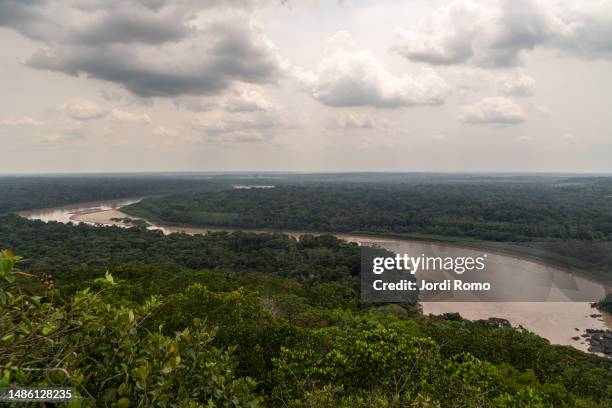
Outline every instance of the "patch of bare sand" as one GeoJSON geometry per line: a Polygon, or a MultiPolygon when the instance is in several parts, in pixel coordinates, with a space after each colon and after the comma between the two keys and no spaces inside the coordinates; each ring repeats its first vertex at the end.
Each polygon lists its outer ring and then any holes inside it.
{"type": "Polygon", "coordinates": [[[112,220],[115,219],[122,219],[126,217],[133,219],[135,219],[134,217],[130,217],[124,213],[118,210],[112,209],[113,210],[94,211],[86,212],[88,211],[80,212],[76,213],[70,217],[71,220],[77,222],[82,222],[91,224],[118,225],[125,226],[126,224],[122,221],[112,220]]]}

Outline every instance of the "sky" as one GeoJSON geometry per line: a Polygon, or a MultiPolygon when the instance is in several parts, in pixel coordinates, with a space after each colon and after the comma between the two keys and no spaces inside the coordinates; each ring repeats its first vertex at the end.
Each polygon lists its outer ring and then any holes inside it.
{"type": "Polygon", "coordinates": [[[286,0],[0,0],[0,173],[155,171],[362,171],[521,172],[612,172],[612,0],[551,1],[525,0],[448,1],[286,0]]]}

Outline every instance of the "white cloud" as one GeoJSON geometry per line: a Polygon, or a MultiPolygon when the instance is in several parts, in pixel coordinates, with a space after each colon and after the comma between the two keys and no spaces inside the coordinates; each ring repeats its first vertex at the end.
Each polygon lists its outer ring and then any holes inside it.
{"type": "Polygon", "coordinates": [[[170,138],[175,136],[179,133],[175,130],[170,128],[159,126],[153,130],[152,135],[156,137],[165,138],[170,138]]]}
{"type": "Polygon", "coordinates": [[[71,119],[53,120],[43,121],[26,116],[20,117],[11,117],[0,119],[0,126],[15,128],[27,128],[27,133],[24,134],[28,143],[37,146],[49,146],[67,142],[82,140],[87,137],[87,129],[81,121],[71,119]]]}
{"type": "Polygon", "coordinates": [[[213,143],[256,143],[270,141],[273,136],[269,133],[254,131],[247,131],[241,130],[229,133],[208,135],[206,138],[206,142],[213,143]]]}
{"type": "Polygon", "coordinates": [[[23,116],[21,117],[11,117],[0,119],[0,126],[19,127],[17,126],[35,127],[42,126],[44,123],[28,116],[23,116]]]}
{"type": "Polygon", "coordinates": [[[230,112],[246,112],[269,111],[276,109],[277,107],[274,103],[270,102],[258,87],[244,85],[234,90],[226,99],[223,104],[224,109],[230,112]]]}
{"type": "Polygon", "coordinates": [[[58,111],[75,120],[82,121],[100,119],[108,114],[108,110],[100,106],[95,102],[84,99],[73,99],[57,107],[58,111]]]}
{"type": "Polygon", "coordinates": [[[571,141],[572,142],[576,140],[576,136],[574,134],[570,133],[567,133],[563,134],[562,138],[567,141],[571,141]]]}
{"type": "Polygon", "coordinates": [[[549,106],[545,105],[534,105],[534,108],[540,113],[544,115],[548,116],[552,114],[552,110],[549,106]]]}
{"type": "Polygon", "coordinates": [[[519,69],[512,74],[502,79],[499,84],[499,90],[502,95],[507,96],[529,96],[533,94],[536,81],[531,77],[525,74],[525,72],[521,69],[519,69]]]}
{"type": "Polygon", "coordinates": [[[50,123],[36,135],[32,142],[34,145],[45,146],[51,146],[64,144],[68,144],[86,139],[87,135],[87,130],[80,121],[61,121],[50,123]]]}
{"type": "Polygon", "coordinates": [[[238,131],[268,129],[273,128],[279,124],[276,118],[270,115],[226,115],[223,114],[212,117],[205,117],[199,116],[193,123],[195,127],[204,130],[210,134],[219,134],[230,133],[238,131]]]}
{"type": "Polygon", "coordinates": [[[349,114],[333,116],[328,118],[326,128],[332,130],[372,129],[379,129],[390,128],[390,125],[386,121],[382,121],[379,119],[375,119],[368,115],[361,115],[350,113],[349,114]]]}
{"type": "Polygon", "coordinates": [[[478,92],[488,90],[493,86],[495,86],[499,80],[499,73],[478,67],[470,66],[458,66],[445,72],[445,77],[449,82],[453,84],[453,90],[457,90],[471,92],[478,92]]]}
{"type": "Polygon", "coordinates": [[[111,115],[114,120],[118,122],[133,124],[147,125],[153,123],[149,115],[145,113],[140,114],[136,113],[129,112],[117,109],[111,109],[111,115]]]}
{"type": "Polygon", "coordinates": [[[356,45],[354,40],[352,36],[348,31],[341,30],[330,36],[326,41],[326,54],[330,54],[340,50],[348,50],[353,49],[356,45]]]}
{"type": "Polygon", "coordinates": [[[434,17],[424,19],[416,29],[408,30],[401,28],[395,29],[400,41],[394,48],[399,54],[411,60],[436,64],[449,64],[466,62],[474,55],[474,38],[478,30],[478,22],[483,19],[487,10],[479,4],[471,1],[453,1],[452,3],[436,11],[434,17]]]}
{"type": "Polygon", "coordinates": [[[79,133],[68,133],[60,134],[54,133],[56,134],[47,134],[40,137],[34,140],[33,144],[37,145],[48,146],[56,145],[66,143],[71,143],[85,139],[86,135],[79,133]]]}
{"type": "Polygon", "coordinates": [[[419,105],[438,105],[445,102],[449,89],[445,81],[432,70],[425,70],[420,75],[414,76],[405,75],[395,76],[383,67],[377,59],[368,51],[351,52],[347,51],[338,51],[324,59],[319,65],[312,84],[312,96],[323,104],[330,106],[371,106],[379,108],[394,108],[419,105]]]}
{"type": "Polygon", "coordinates": [[[206,113],[193,115],[189,123],[190,127],[203,135],[203,140],[209,142],[226,142],[230,143],[251,142],[256,142],[270,140],[274,137],[278,130],[289,127],[278,112],[239,112],[216,111],[206,113]]]}
{"type": "Polygon", "coordinates": [[[518,143],[525,143],[530,142],[533,140],[532,137],[523,135],[524,136],[520,136],[514,139],[513,138],[513,142],[518,143]]]}
{"type": "Polygon", "coordinates": [[[104,107],[93,101],[85,99],[74,99],[58,106],[56,110],[71,119],[77,121],[90,121],[108,118],[116,122],[122,123],[146,125],[152,123],[150,116],[145,113],[135,113],[116,108],[110,109],[104,107]]]}
{"type": "Polygon", "coordinates": [[[487,97],[473,104],[464,106],[460,108],[460,112],[457,118],[460,122],[468,124],[489,124],[508,125],[517,124],[525,121],[526,116],[523,110],[520,106],[510,99],[501,97],[487,97]]]}
{"type": "Polygon", "coordinates": [[[456,0],[434,11],[418,25],[416,29],[397,29],[399,40],[394,49],[401,55],[413,61],[435,64],[454,64],[469,63],[482,66],[516,66],[522,63],[522,54],[537,47],[547,47],[593,58],[612,58],[612,4],[611,0],[576,2],[572,3],[534,0],[494,0],[483,2],[468,0],[456,0]]]}

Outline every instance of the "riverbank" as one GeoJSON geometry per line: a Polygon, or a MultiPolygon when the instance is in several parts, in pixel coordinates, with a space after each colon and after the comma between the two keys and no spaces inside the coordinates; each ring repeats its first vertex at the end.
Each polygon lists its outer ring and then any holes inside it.
{"type": "MultiPolygon", "coordinates": [[[[586,352],[590,345],[586,338],[579,336],[589,330],[605,330],[612,329],[612,316],[603,312],[601,317],[592,317],[594,310],[587,302],[421,302],[423,315],[439,315],[456,312],[468,320],[485,320],[492,316],[508,320],[515,327],[522,327],[547,339],[554,344],[568,345],[586,352]]],[[[177,232],[189,234],[204,234],[208,232],[229,231],[243,231],[239,228],[227,228],[219,227],[205,228],[170,225],[160,225],[123,209],[139,199],[131,199],[122,201],[90,203],[83,205],[78,204],[36,211],[21,215],[29,218],[47,221],[74,222],[83,222],[93,225],[114,225],[122,227],[134,226],[125,222],[126,217],[135,220],[142,220],[153,223],[146,228],[153,230],[159,230],[166,234],[177,232]]],[[[414,245],[435,245],[460,249],[474,250],[477,246],[477,242],[446,242],[441,239],[409,239],[405,236],[394,238],[387,235],[373,234],[335,234],[338,238],[358,243],[376,241],[388,246],[395,245],[395,249],[407,245],[412,245],[410,251],[419,250],[414,245]]],[[[551,266],[540,262],[513,254],[500,254],[499,257],[505,257],[506,261],[515,268],[526,269],[551,266]]],[[[305,234],[327,234],[323,232],[266,230],[259,229],[251,232],[264,233],[279,233],[288,234],[297,238],[305,234]]],[[[562,274],[570,273],[561,268],[554,267],[562,274]]]]}
{"type": "Polygon", "coordinates": [[[463,237],[458,237],[435,235],[375,232],[365,231],[342,232],[324,231],[304,231],[284,230],[260,228],[250,229],[226,226],[196,226],[177,223],[170,223],[160,219],[153,214],[138,206],[128,205],[121,208],[122,212],[133,218],[138,218],[162,227],[170,231],[177,231],[187,228],[194,230],[211,231],[248,231],[260,233],[280,233],[298,237],[305,234],[318,235],[332,235],[344,239],[357,236],[360,240],[376,238],[380,239],[413,241],[442,244],[459,248],[484,250],[546,265],[553,265],[570,273],[579,274],[606,285],[609,291],[612,290],[612,274],[608,271],[596,269],[580,260],[527,245],[535,245],[541,243],[522,243],[485,241],[463,237]]]}
{"type": "MultiPolygon", "coordinates": [[[[65,222],[82,222],[94,225],[114,225],[126,227],[131,227],[138,221],[148,225],[148,229],[159,230],[165,233],[181,232],[191,234],[204,234],[210,232],[226,232],[245,231],[257,233],[280,233],[298,238],[303,235],[332,235],[338,238],[357,243],[376,239],[376,242],[415,242],[437,244],[460,249],[480,250],[485,249],[492,253],[511,257],[515,259],[536,263],[546,266],[553,266],[572,274],[578,271],[550,262],[549,258],[543,259],[532,254],[520,251],[529,249],[514,246],[510,243],[482,241],[470,239],[462,239],[451,237],[411,234],[376,233],[363,231],[357,231],[353,233],[338,233],[322,231],[300,231],[269,229],[248,229],[232,227],[215,226],[207,227],[197,227],[174,223],[166,223],[158,221],[154,217],[148,218],[138,208],[130,205],[140,202],[143,197],[101,202],[90,202],[23,212],[18,213],[27,218],[65,222]],[[70,216],[65,215],[67,209],[70,216]]],[[[585,274],[599,283],[607,285],[607,282],[585,274]]]]}

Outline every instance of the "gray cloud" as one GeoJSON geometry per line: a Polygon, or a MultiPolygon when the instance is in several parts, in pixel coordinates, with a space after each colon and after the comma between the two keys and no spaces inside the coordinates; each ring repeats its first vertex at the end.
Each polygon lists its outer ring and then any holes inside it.
{"type": "MultiPolygon", "coordinates": [[[[481,54],[477,56],[479,63],[483,65],[504,66],[514,66],[519,65],[521,52],[532,49],[550,40],[556,31],[554,16],[538,2],[534,0],[502,0],[495,27],[486,27],[483,31],[491,36],[488,44],[484,44],[481,48],[481,54]]],[[[483,38],[475,38],[475,41],[483,41],[483,38]]]]}
{"type": "Polygon", "coordinates": [[[74,34],[74,39],[83,44],[94,45],[101,45],[117,43],[136,43],[159,44],[170,41],[177,41],[190,35],[193,31],[185,22],[184,17],[176,13],[164,14],[149,11],[142,13],[108,14],[90,27],[85,28],[74,34]]]}
{"type": "Polygon", "coordinates": [[[166,97],[184,94],[214,94],[224,89],[228,86],[231,79],[222,73],[218,73],[213,70],[205,63],[190,70],[174,71],[168,66],[161,64],[150,63],[132,54],[128,50],[118,49],[110,49],[98,50],[91,48],[68,50],[59,55],[40,52],[33,55],[28,61],[28,65],[34,68],[60,72],[77,77],[81,73],[91,77],[117,83],[138,96],[149,97],[155,96],[166,97]]]}
{"type": "Polygon", "coordinates": [[[47,42],[81,43],[98,45],[116,43],[130,43],[139,42],[155,44],[178,40],[192,33],[192,21],[199,11],[215,9],[249,9],[254,5],[254,1],[246,0],[109,0],[67,0],[63,1],[43,0],[0,0],[0,25],[9,27],[30,38],[47,42]]]}
{"type": "Polygon", "coordinates": [[[117,45],[110,47],[60,47],[51,52],[42,51],[33,55],[28,62],[31,67],[60,72],[75,76],[81,73],[91,77],[117,83],[139,96],[148,97],[154,96],[167,97],[182,95],[197,95],[216,94],[225,89],[235,80],[257,83],[274,83],[282,73],[278,56],[247,26],[233,25],[232,30],[224,29],[221,35],[238,36],[246,42],[239,47],[231,48],[225,43],[226,39],[222,38],[211,54],[206,45],[196,41],[176,47],[172,45],[155,49],[138,50],[131,46],[117,45]]]}
{"type": "MultiPolygon", "coordinates": [[[[39,26],[44,17],[42,10],[46,3],[46,0],[0,0],[0,25],[11,28],[30,38],[36,39],[40,39],[44,37],[43,29],[39,26]]],[[[49,21],[45,26],[57,26],[53,21],[49,21]]]]}
{"type": "Polygon", "coordinates": [[[203,134],[203,141],[217,143],[244,143],[259,142],[273,139],[278,130],[290,128],[280,109],[274,104],[270,102],[258,90],[242,87],[231,94],[220,106],[219,110],[196,114],[192,116],[190,123],[192,129],[203,134]]]}
{"type": "Polygon", "coordinates": [[[602,0],[595,2],[580,2],[572,8],[565,10],[561,17],[563,20],[568,22],[569,28],[565,33],[556,37],[553,42],[553,46],[573,53],[580,56],[593,59],[601,58],[612,59],[612,1],[608,0],[602,0]]]}
{"type": "Polygon", "coordinates": [[[81,1],[60,2],[0,0],[0,24],[11,28],[30,38],[44,42],[46,47],[32,55],[27,63],[34,68],[59,72],[74,76],[81,75],[116,83],[138,96],[145,97],[172,97],[180,95],[214,95],[229,87],[236,80],[254,83],[274,83],[282,74],[283,64],[274,47],[261,31],[251,23],[248,15],[243,12],[222,13],[229,7],[247,7],[252,2],[240,1],[229,2],[165,1],[81,1]],[[205,23],[197,19],[203,10],[207,10],[205,23]]]}

